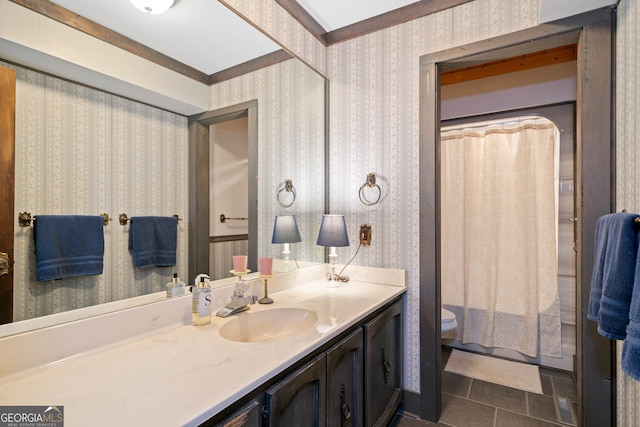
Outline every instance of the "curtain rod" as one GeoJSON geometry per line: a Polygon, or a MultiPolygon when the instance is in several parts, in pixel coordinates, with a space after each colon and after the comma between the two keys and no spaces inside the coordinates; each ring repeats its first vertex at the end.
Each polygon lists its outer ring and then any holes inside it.
{"type": "Polygon", "coordinates": [[[447,132],[459,130],[469,129],[473,129],[489,127],[494,126],[504,126],[512,124],[520,124],[526,121],[533,121],[543,119],[549,120],[542,116],[525,116],[518,119],[507,119],[502,121],[500,120],[477,122],[477,124],[457,124],[441,127],[441,132],[447,132]]]}

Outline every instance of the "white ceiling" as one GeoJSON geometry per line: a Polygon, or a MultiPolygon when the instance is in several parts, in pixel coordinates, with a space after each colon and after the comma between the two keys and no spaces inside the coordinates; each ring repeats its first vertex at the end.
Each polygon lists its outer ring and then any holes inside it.
{"type": "MultiPolygon", "coordinates": [[[[148,15],[138,10],[127,0],[50,0],[65,8],[126,36],[206,74],[212,74],[280,49],[279,45],[260,32],[216,0],[178,0],[177,4],[163,15],[148,15]]],[[[295,0],[328,32],[332,31],[416,2],[416,0],[295,0]]],[[[616,0],[540,0],[543,14],[552,20],[617,2],[616,0]]]]}
{"type": "Polygon", "coordinates": [[[335,30],[352,24],[402,7],[412,3],[416,3],[416,0],[296,0],[327,32],[335,30]]]}
{"type": "Polygon", "coordinates": [[[145,45],[172,58],[207,74],[212,74],[255,58],[280,49],[278,45],[217,1],[209,0],[179,0],[175,6],[163,14],[156,15],[146,14],[137,9],[127,0],[50,0],[63,7],[145,45]]]}
{"type": "MultiPolygon", "coordinates": [[[[148,15],[138,10],[127,0],[50,0],[69,10],[143,44],[176,60],[207,74],[212,74],[280,49],[280,46],[215,0],[179,0],[176,5],[164,14],[156,15],[148,15]]],[[[403,6],[416,0],[297,0],[327,31],[336,29],[403,6]]]]}

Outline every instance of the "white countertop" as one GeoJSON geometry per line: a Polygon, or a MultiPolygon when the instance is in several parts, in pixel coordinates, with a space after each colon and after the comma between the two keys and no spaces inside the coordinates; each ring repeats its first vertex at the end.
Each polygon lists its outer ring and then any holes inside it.
{"type": "MultiPolygon", "coordinates": [[[[275,302],[269,305],[254,304],[248,312],[234,315],[224,319],[213,315],[211,325],[174,324],[130,340],[104,346],[40,366],[31,367],[23,373],[0,376],[0,405],[52,405],[64,406],[65,427],[86,426],[135,426],[146,425],[163,426],[198,425],[330,340],[378,308],[405,292],[403,276],[396,284],[376,284],[353,280],[338,288],[328,288],[326,279],[320,278],[270,294],[275,302]],[[269,342],[246,343],[229,341],[217,333],[222,325],[240,316],[281,307],[307,308],[319,314],[317,323],[299,334],[269,342]]],[[[164,305],[190,311],[191,298],[187,296],[164,305]]],[[[0,346],[0,351],[6,354],[8,345],[0,346]]],[[[55,342],[44,342],[43,346],[56,346],[55,342]]],[[[86,334],[101,333],[89,329],[86,334]]],[[[75,339],[84,340],[84,332],[75,339]]],[[[30,348],[36,353],[43,348],[30,348]]]]}

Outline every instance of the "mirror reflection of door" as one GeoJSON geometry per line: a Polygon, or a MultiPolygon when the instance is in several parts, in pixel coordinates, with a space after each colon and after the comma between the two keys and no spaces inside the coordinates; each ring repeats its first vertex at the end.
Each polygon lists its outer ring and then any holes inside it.
{"type": "Polygon", "coordinates": [[[228,277],[233,255],[248,255],[248,241],[249,237],[248,218],[248,161],[249,157],[248,146],[248,116],[227,120],[210,126],[210,173],[210,237],[211,245],[209,269],[209,274],[212,280],[222,279],[228,277]]]}
{"type": "Polygon", "coordinates": [[[5,67],[0,67],[0,206],[0,324],[8,323],[13,321],[13,270],[12,266],[13,260],[14,191],[15,173],[15,112],[16,90],[16,75],[15,71],[5,67]]]}

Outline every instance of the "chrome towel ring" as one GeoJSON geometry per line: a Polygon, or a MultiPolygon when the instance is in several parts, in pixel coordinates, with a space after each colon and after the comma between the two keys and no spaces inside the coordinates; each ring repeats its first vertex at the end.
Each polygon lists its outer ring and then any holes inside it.
{"type": "Polygon", "coordinates": [[[287,179],[285,182],[285,186],[278,191],[277,194],[277,200],[281,207],[287,208],[292,206],[295,201],[296,197],[296,193],[292,183],[292,179],[287,179]],[[281,194],[284,190],[285,193],[292,193],[293,197],[290,203],[284,203],[281,199],[281,194]]]}
{"type": "Polygon", "coordinates": [[[381,190],[380,185],[376,184],[376,180],[375,173],[368,173],[367,175],[366,182],[360,187],[359,192],[359,198],[362,204],[368,206],[372,206],[376,204],[380,201],[381,195],[381,190]],[[377,197],[373,202],[367,199],[364,193],[365,187],[377,189],[377,197]]]}

